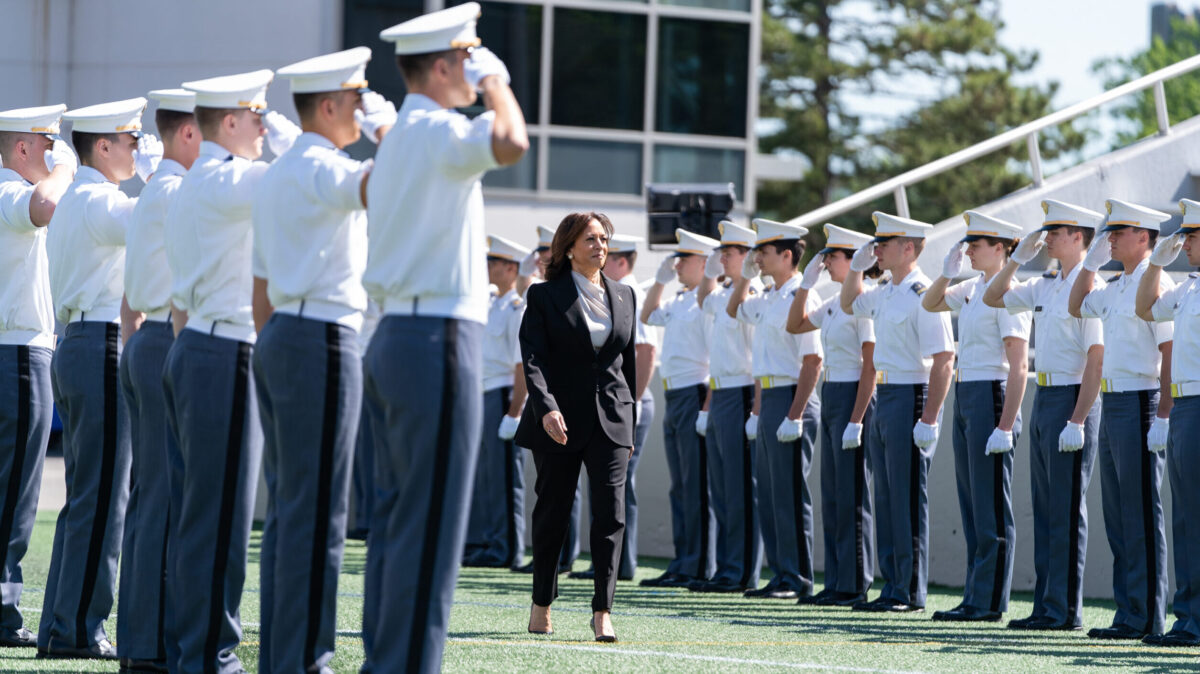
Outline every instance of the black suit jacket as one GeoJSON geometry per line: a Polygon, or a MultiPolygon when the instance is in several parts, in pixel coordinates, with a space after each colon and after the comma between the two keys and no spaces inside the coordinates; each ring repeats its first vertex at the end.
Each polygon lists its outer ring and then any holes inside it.
{"type": "Polygon", "coordinates": [[[570,272],[553,280],[531,286],[527,294],[527,306],[519,333],[528,397],[515,438],[516,444],[534,451],[565,452],[580,451],[595,434],[602,434],[620,447],[633,447],[635,416],[635,340],[636,300],[632,289],[601,274],[612,317],[613,329],[608,339],[599,351],[594,350],[575,283],[570,272]],[[551,411],[560,411],[566,423],[568,443],[560,446],[544,430],[541,419],[551,411]]]}

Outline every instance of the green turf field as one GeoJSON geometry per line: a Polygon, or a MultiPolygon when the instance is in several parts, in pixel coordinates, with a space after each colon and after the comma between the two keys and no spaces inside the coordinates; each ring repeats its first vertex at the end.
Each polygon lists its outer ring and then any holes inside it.
{"type": "MultiPolygon", "coordinates": [[[[954,589],[933,588],[927,613],[885,617],[732,596],[700,595],[683,590],[657,590],[619,583],[613,622],[621,641],[612,645],[593,643],[589,627],[591,582],[564,580],[553,614],[555,634],[549,637],[526,634],[531,577],[500,570],[464,569],[460,578],[444,662],[446,671],[630,671],[645,672],[773,670],[878,671],[951,671],[959,674],[989,671],[1023,671],[1089,667],[1119,671],[1200,669],[1200,649],[1168,650],[1135,643],[1103,643],[1090,640],[1078,632],[1047,635],[1011,632],[998,625],[965,627],[929,621],[928,612],[958,604],[959,596],[954,589]]],[[[338,652],[332,664],[337,671],[354,672],[363,661],[360,636],[365,547],[354,540],[348,545],[340,588],[338,652]]],[[[42,512],[25,563],[26,592],[23,603],[28,627],[36,628],[53,535],[53,514],[42,512]]],[[[258,645],[258,552],[256,531],[242,610],[246,638],[237,653],[249,670],[256,670],[258,645]]],[[[33,650],[0,652],[0,671],[117,671],[116,663],[35,660],[33,650]]],[[[1086,626],[1107,625],[1111,619],[1111,603],[1087,602],[1086,626]]],[[[665,567],[662,559],[643,559],[638,578],[656,575],[665,567]]],[[[1031,610],[1028,594],[1018,594],[1010,613],[1021,618],[1031,610]]],[[[109,620],[108,634],[115,636],[115,620],[109,620]]]]}

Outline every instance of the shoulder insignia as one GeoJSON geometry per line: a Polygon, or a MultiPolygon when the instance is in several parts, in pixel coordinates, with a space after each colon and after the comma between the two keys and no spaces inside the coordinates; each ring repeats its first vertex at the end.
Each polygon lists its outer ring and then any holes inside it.
{"type": "Polygon", "coordinates": [[[1189,278],[1200,278],[1200,272],[1192,272],[1190,273],[1189,274],[1189,278]]]}
{"type": "Polygon", "coordinates": [[[970,303],[971,299],[969,296],[964,298],[964,303],[970,303]]]}
{"type": "Polygon", "coordinates": [[[723,287],[727,288],[731,287],[733,283],[732,279],[728,278],[727,278],[722,285],[723,287]]]}
{"type": "Polygon", "coordinates": [[[750,287],[748,291],[748,295],[753,295],[757,294],[757,290],[753,287],[750,287]]]}
{"type": "Polygon", "coordinates": [[[511,305],[511,306],[515,308],[521,306],[522,302],[523,301],[521,297],[517,297],[512,300],[511,305]]]}
{"type": "Polygon", "coordinates": [[[830,307],[827,311],[827,315],[832,316],[833,316],[834,312],[832,307],[830,307]]]}
{"type": "Polygon", "coordinates": [[[1107,282],[1112,283],[1116,282],[1116,281],[1120,280],[1122,273],[1118,273],[1107,279],[1107,282]]]}
{"type": "Polygon", "coordinates": [[[912,283],[910,287],[914,293],[919,296],[923,294],[926,290],[926,286],[921,282],[917,281],[912,283]]]}
{"type": "Polygon", "coordinates": [[[1034,312],[1041,312],[1043,311],[1043,307],[1042,305],[1038,305],[1034,307],[1034,312]]]}
{"type": "Polygon", "coordinates": [[[1043,273],[1042,277],[1045,278],[1052,279],[1057,277],[1059,272],[1058,270],[1048,270],[1043,273]]]}

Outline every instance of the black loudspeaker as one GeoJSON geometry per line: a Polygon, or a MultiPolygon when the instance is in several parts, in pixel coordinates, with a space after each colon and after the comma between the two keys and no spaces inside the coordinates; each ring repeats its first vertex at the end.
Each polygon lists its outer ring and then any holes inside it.
{"type": "Polygon", "coordinates": [[[677,184],[671,183],[647,184],[648,233],[647,240],[650,245],[673,245],[677,243],[675,231],[679,228],[715,239],[720,239],[718,224],[733,208],[736,197],[734,183],[677,184]]]}

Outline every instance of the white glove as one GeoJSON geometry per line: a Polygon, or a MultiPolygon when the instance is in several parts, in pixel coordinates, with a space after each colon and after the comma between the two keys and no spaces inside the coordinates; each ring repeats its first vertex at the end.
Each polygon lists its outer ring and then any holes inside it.
{"type": "Polygon", "coordinates": [[[1111,260],[1111,248],[1109,244],[1109,233],[1106,232],[1096,237],[1087,253],[1083,262],[1084,269],[1095,272],[1111,260]]]}
{"type": "Polygon", "coordinates": [[[655,278],[657,283],[664,285],[668,284],[677,277],[675,269],[675,264],[676,258],[670,256],[665,258],[656,272],[655,278]]]}
{"type": "Polygon", "coordinates": [[[724,267],[721,261],[721,251],[714,251],[707,256],[704,273],[706,278],[711,279],[716,279],[724,273],[724,267]]]}
{"type": "Polygon", "coordinates": [[[985,454],[989,455],[1007,452],[1013,450],[1013,435],[1011,431],[1004,431],[998,428],[994,429],[987,442],[985,454]]]}
{"type": "Polygon", "coordinates": [[[538,270],[539,254],[535,249],[522,259],[519,266],[519,276],[526,277],[533,276],[538,270]]]}
{"type": "Polygon", "coordinates": [[[703,437],[706,436],[708,417],[708,411],[700,410],[695,423],[695,430],[697,434],[703,437]]]}
{"type": "Polygon", "coordinates": [[[824,267],[823,263],[825,258],[824,254],[816,254],[805,268],[803,274],[800,284],[800,287],[807,290],[811,290],[818,282],[824,267]]]}
{"type": "Polygon", "coordinates": [[[868,270],[875,264],[876,260],[874,253],[874,249],[875,245],[874,241],[869,241],[859,248],[853,256],[850,263],[851,271],[864,272],[868,270]]]}
{"type": "Polygon", "coordinates": [[[747,279],[752,279],[756,278],[761,274],[761,270],[755,259],[756,258],[752,250],[751,252],[747,254],[743,262],[742,273],[743,277],[747,279]]]}
{"type": "Polygon", "coordinates": [[[1083,425],[1068,421],[1065,427],[1060,433],[1058,443],[1058,450],[1061,452],[1074,452],[1080,450],[1083,446],[1085,438],[1083,425]]]}
{"type": "Polygon", "coordinates": [[[76,172],[79,164],[77,156],[73,149],[64,140],[58,139],[53,142],[51,149],[45,151],[44,156],[44,160],[48,170],[52,171],[60,165],[69,167],[72,174],[76,172]]]}
{"type": "Polygon", "coordinates": [[[267,132],[267,143],[269,148],[277,157],[287,152],[302,133],[301,128],[283,115],[275,111],[268,111],[262,120],[267,132]]]}
{"type": "Polygon", "coordinates": [[[861,438],[863,427],[862,423],[857,423],[849,422],[844,430],[842,438],[842,449],[854,449],[860,447],[862,443],[861,438]]]}
{"type": "Polygon", "coordinates": [[[1174,234],[1159,241],[1149,259],[1149,263],[1161,267],[1165,267],[1175,260],[1181,251],[1184,244],[1184,239],[1181,235],[1182,231],[1181,229],[1174,234]]]}
{"type": "Polygon", "coordinates": [[[513,439],[517,430],[519,423],[519,418],[505,415],[502,419],[498,429],[498,437],[505,442],[513,439]]]}
{"type": "Polygon", "coordinates": [[[944,259],[942,270],[942,276],[948,279],[953,279],[957,278],[962,274],[964,263],[964,259],[965,245],[960,243],[951,247],[944,259]]]}
{"type": "Polygon", "coordinates": [[[939,430],[938,424],[934,424],[930,425],[918,420],[913,429],[913,438],[914,442],[919,448],[924,449],[929,447],[937,442],[939,430]]]}
{"type": "Polygon", "coordinates": [[[788,443],[793,442],[800,437],[801,429],[801,424],[800,420],[795,420],[785,417],[777,429],[776,434],[777,440],[782,443],[788,443]]]}
{"type": "Polygon", "coordinates": [[[386,126],[394,126],[398,117],[395,105],[378,93],[371,90],[362,94],[362,110],[355,110],[355,118],[362,129],[364,135],[373,143],[379,143],[377,133],[380,128],[386,126]]]}
{"type": "Polygon", "coordinates": [[[479,90],[481,82],[487,77],[494,75],[499,76],[508,85],[511,81],[509,71],[503,62],[490,50],[484,47],[477,47],[473,51],[469,59],[464,62],[464,77],[474,90],[479,90]]]}
{"type": "Polygon", "coordinates": [[[1010,259],[1022,265],[1026,264],[1033,260],[1044,246],[1045,232],[1039,232],[1029,235],[1022,239],[1012,254],[1010,259]]]}
{"type": "Polygon", "coordinates": [[[757,414],[751,413],[746,422],[744,427],[746,436],[748,440],[755,440],[756,438],[759,418],[757,414]]]}
{"type": "Polygon", "coordinates": [[[1156,416],[1147,434],[1148,451],[1158,453],[1166,450],[1169,438],[1169,419],[1156,416]]]}
{"type": "Polygon", "coordinates": [[[135,172],[143,182],[147,182],[151,176],[156,170],[163,156],[164,148],[160,140],[152,134],[144,134],[138,139],[137,148],[134,153],[135,165],[135,172]]]}

